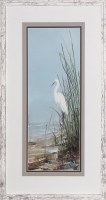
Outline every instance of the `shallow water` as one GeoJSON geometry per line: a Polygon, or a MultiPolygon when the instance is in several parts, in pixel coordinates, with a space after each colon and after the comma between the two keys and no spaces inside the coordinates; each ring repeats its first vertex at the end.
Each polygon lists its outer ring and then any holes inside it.
{"type": "Polygon", "coordinates": [[[48,126],[47,123],[33,123],[35,124],[30,124],[32,125],[28,126],[28,135],[30,139],[32,139],[37,136],[38,137],[42,135],[48,134],[54,132],[55,133],[59,131],[59,125],[57,124],[52,124],[48,126]]]}

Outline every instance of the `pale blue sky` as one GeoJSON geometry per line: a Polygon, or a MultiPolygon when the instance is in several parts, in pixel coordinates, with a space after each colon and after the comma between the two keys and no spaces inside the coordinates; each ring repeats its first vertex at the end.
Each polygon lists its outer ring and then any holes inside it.
{"type": "MultiPolygon", "coordinates": [[[[59,52],[61,52],[61,43],[62,43],[64,47],[66,45],[69,50],[71,50],[71,46],[69,32],[69,28],[28,28],[28,114],[30,123],[41,123],[47,121],[49,121],[51,113],[55,112],[49,107],[57,108],[56,107],[54,100],[53,91],[54,90],[51,86],[51,85],[56,77],[57,79],[57,74],[60,76],[64,74],[64,72],[62,68],[59,56],[59,52]]],[[[73,42],[75,55],[76,67],[79,71],[80,65],[80,28],[70,28],[70,30],[73,42]]],[[[55,120],[57,120],[57,118],[55,114],[54,115],[55,120]]]]}

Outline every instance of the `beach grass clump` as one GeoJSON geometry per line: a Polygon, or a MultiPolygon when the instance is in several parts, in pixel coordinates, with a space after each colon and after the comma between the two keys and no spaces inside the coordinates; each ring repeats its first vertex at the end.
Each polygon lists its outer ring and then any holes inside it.
{"type": "Polygon", "coordinates": [[[60,110],[59,117],[59,121],[61,133],[61,151],[66,154],[68,152],[70,153],[79,151],[80,131],[80,79],[79,72],[77,72],[76,65],[75,61],[74,48],[71,36],[71,34],[69,31],[70,35],[70,44],[71,50],[69,51],[66,47],[65,49],[62,43],[61,46],[61,51],[59,54],[62,67],[65,73],[65,76],[60,78],[58,75],[58,78],[60,82],[61,89],[66,101],[68,109],[68,115],[64,113],[64,115],[60,110]]]}

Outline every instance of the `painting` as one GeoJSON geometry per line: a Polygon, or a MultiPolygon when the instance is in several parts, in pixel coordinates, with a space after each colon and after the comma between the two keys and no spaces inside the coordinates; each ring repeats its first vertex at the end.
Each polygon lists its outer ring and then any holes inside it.
{"type": "MultiPolygon", "coordinates": [[[[0,6],[1,10],[0,14],[2,19],[1,24],[1,80],[1,129],[0,133],[1,149],[0,160],[1,182],[0,186],[1,192],[1,199],[15,199],[19,198],[24,199],[77,199],[105,199],[106,193],[106,181],[105,183],[106,175],[105,171],[106,157],[105,149],[106,145],[105,122],[105,79],[105,65],[106,57],[104,56],[106,51],[105,47],[106,35],[104,33],[106,25],[105,22],[105,11],[104,2],[96,1],[92,3],[91,1],[84,1],[77,4],[73,1],[69,3],[62,1],[55,2],[51,1],[45,3],[45,1],[39,2],[31,1],[31,2],[20,0],[20,4],[10,1],[3,2],[0,6]],[[29,168],[29,162],[28,146],[29,142],[34,142],[34,139],[29,138],[29,131],[31,123],[28,111],[28,91],[29,93],[28,82],[29,76],[28,71],[29,67],[28,46],[28,29],[33,27],[38,29],[38,26],[42,28],[67,28],[70,30],[73,44],[74,54],[76,54],[75,45],[72,32],[72,28],[80,28],[80,101],[80,154],[80,168],[77,173],[74,168],[74,170],[52,170],[40,168],[40,159],[39,162],[39,167],[29,168]],[[22,170],[27,172],[26,175],[45,174],[56,174],[61,173],[63,176],[66,172],[68,175],[79,173],[80,169],[82,170],[82,161],[83,153],[82,149],[83,145],[85,146],[84,150],[85,166],[85,173],[84,177],[40,177],[23,177],[22,170]],[[83,135],[83,102],[83,87],[85,87],[85,131],[83,135]],[[85,31],[86,35],[85,50],[83,44],[84,36],[82,25],[81,26],[82,21],[86,23],[85,31]],[[84,55],[84,50],[85,52],[85,64],[83,63],[84,55]],[[85,67],[85,81],[84,79],[83,73],[85,67]],[[56,184],[52,184],[54,180],[56,184]],[[83,142],[83,136],[85,137],[83,142]],[[74,23],[78,21],[79,23],[74,23]],[[26,22],[26,27],[24,26],[26,22]]],[[[60,73],[57,74],[50,84],[54,104],[53,108],[60,113],[62,112],[59,105],[57,109],[57,102],[55,105],[54,95],[55,79],[58,79],[60,84],[62,81],[60,73]]],[[[76,162],[75,158],[72,158],[72,151],[71,153],[70,159],[66,160],[65,155],[62,159],[58,169],[63,168],[62,161],[65,167],[66,162],[72,160],[76,162]]],[[[61,43],[66,54],[64,55],[68,57],[65,45],[62,37],[59,49],[59,53],[62,53],[61,43]]],[[[56,157],[56,161],[60,162],[60,145],[58,144],[58,160],[56,157]]],[[[60,85],[58,91],[64,95],[60,85]]],[[[34,156],[36,153],[36,145],[35,147],[34,156]]],[[[61,62],[60,55],[59,56],[59,62],[61,62]]],[[[53,117],[54,112],[51,117],[52,122],[53,117]]],[[[34,162],[36,162],[36,158],[34,158],[34,162]]],[[[43,161],[41,165],[45,164],[43,161]]],[[[62,72],[63,76],[66,75],[62,72]]],[[[69,49],[68,43],[67,48],[69,49]]],[[[67,103],[66,97],[65,102],[67,103]]],[[[66,41],[65,36],[64,41],[66,41]]]]}
{"type": "Polygon", "coordinates": [[[81,85],[82,57],[82,42],[82,26],[61,26],[63,25],[57,26],[53,25],[49,26],[45,26],[41,25],[37,26],[32,26],[27,26],[26,33],[26,43],[27,49],[26,53],[27,63],[27,121],[27,138],[26,145],[27,149],[26,154],[26,168],[28,172],[81,172],[81,138],[82,134],[81,123],[81,95],[82,89],[81,85]]]}

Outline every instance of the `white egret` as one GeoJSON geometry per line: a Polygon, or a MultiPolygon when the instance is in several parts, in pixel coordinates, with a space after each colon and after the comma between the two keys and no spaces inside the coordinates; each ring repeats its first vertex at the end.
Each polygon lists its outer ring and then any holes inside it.
{"type": "Polygon", "coordinates": [[[66,102],[64,95],[60,92],[58,92],[58,91],[60,84],[58,79],[55,79],[54,83],[52,85],[56,84],[54,90],[54,98],[56,103],[60,108],[63,113],[68,114],[68,110],[66,102]]]}

